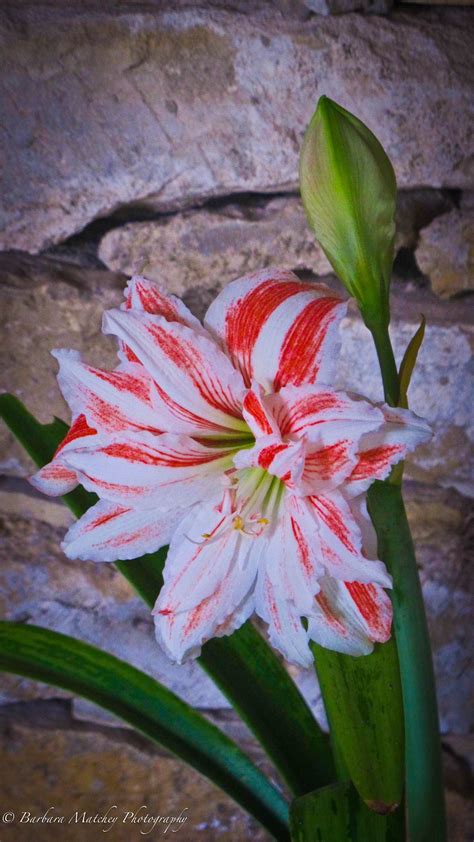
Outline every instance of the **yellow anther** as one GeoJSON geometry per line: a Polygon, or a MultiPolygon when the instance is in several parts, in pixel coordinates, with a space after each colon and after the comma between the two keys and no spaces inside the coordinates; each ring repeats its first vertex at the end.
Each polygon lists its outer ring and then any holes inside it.
{"type": "Polygon", "coordinates": [[[202,536],[204,539],[209,539],[211,536],[211,534],[209,533],[203,533],[202,536]]]}
{"type": "Polygon", "coordinates": [[[243,519],[239,516],[237,515],[233,520],[233,528],[236,530],[241,530],[243,529],[245,524],[244,523],[243,519]]]}
{"type": "Polygon", "coordinates": [[[269,524],[269,520],[266,518],[261,518],[257,520],[257,523],[264,525],[268,525],[269,524]]]}

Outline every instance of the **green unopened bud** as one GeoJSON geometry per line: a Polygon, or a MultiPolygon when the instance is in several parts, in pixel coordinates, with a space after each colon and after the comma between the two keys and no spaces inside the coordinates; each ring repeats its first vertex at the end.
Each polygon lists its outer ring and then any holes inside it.
{"type": "Polygon", "coordinates": [[[300,183],[302,199],[310,225],[333,268],[351,295],[356,298],[367,325],[389,323],[388,296],[394,249],[396,185],[395,175],[390,161],[378,140],[360,120],[333,101],[322,96],[305,135],[300,160],[300,183]]]}

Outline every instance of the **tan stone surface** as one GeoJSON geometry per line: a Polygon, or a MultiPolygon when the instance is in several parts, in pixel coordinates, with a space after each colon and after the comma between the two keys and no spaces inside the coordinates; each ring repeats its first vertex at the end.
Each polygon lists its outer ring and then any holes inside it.
{"type": "Polygon", "coordinates": [[[416,258],[421,271],[429,277],[433,291],[442,297],[447,297],[474,289],[474,210],[454,210],[436,219],[421,232],[420,242],[416,250],[416,258]]]}
{"type": "Polygon", "coordinates": [[[142,273],[167,285],[170,290],[181,296],[196,286],[218,291],[228,282],[249,272],[271,265],[284,265],[300,269],[310,269],[322,275],[331,271],[330,265],[309,229],[299,197],[273,199],[262,206],[231,205],[216,211],[197,210],[162,218],[157,221],[133,223],[113,229],[104,236],[99,246],[99,257],[111,269],[129,274],[142,273]]]}
{"type": "MultiPolygon", "coordinates": [[[[136,842],[148,837],[140,832],[152,827],[125,819],[126,812],[152,816],[186,816],[186,820],[172,837],[183,842],[194,842],[198,839],[214,840],[270,842],[271,837],[211,783],[181,762],[150,744],[121,735],[114,729],[100,731],[55,727],[54,723],[43,729],[7,719],[4,724],[0,749],[1,767],[9,772],[3,779],[1,807],[15,812],[15,823],[2,826],[2,839],[6,842],[89,842],[106,839],[116,842],[136,842]],[[40,817],[51,807],[49,815],[65,817],[64,823],[54,824],[43,823],[29,824],[20,820],[24,811],[40,817]],[[99,819],[108,812],[110,816],[118,816],[116,821],[104,835],[105,822],[99,819]],[[98,816],[96,823],[87,823],[82,818],[83,814],[91,818],[98,816]]],[[[164,826],[158,824],[148,838],[170,838],[171,832],[163,834],[164,826]]]]}
{"type": "Polygon", "coordinates": [[[387,19],[355,14],[330,18],[286,19],[269,7],[266,15],[248,16],[223,10],[183,9],[160,12],[157,7],[114,15],[97,10],[16,8],[12,6],[2,17],[2,108],[6,129],[2,152],[4,163],[2,247],[37,251],[76,232],[92,220],[131,203],[165,210],[198,203],[207,198],[251,191],[274,192],[296,188],[298,155],[302,136],[319,96],[325,93],[353,111],[377,133],[394,164],[401,187],[442,186],[467,189],[472,183],[469,113],[472,106],[471,17],[459,10],[450,14],[396,12],[387,19]]]}

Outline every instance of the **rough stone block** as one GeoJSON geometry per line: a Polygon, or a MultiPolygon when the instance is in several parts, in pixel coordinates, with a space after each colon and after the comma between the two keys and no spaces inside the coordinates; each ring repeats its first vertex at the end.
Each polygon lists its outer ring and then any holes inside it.
{"type": "Polygon", "coordinates": [[[469,114],[472,108],[472,18],[464,11],[396,13],[386,18],[354,14],[306,20],[288,18],[271,10],[252,17],[221,9],[189,8],[105,13],[99,9],[10,7],[2,16],[2,114],[7,130],[3,144],[4,172],[1,247],[36,252],[82,229],[90,221],[129,204],[167,210],[234,193],[294,190],[297,186],[297,167],[302,135],[320,95],[326,94],[354,112],[376,132],[394,164],[401,188],[421,186],[467,188],[472,185],[469,114]]]}
{"type": "Polygon", "coordinates": [[[427,227],[422,230],[419,244],[416,250],[416,258],[421,271],[429,277],[433,291],[442,297],[448,297],[460,293],[474,290],[474,209],[470,210],[454,210],[436,219],[427,227]]]}

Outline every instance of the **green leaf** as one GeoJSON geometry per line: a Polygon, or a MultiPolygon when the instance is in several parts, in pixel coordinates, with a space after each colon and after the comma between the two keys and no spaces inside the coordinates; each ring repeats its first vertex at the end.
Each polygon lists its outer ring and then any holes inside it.
{"type": "Polygon", "coordinates": [[[402,842],[404,838],[404,820],[402,808],[393,814],[384,816],[377,815],[366,807],[349,781],[328,786],[294,800],[290,808],[290,826],[292,842],[402,842]]]}
{"type": "Polygon", "coordinates": [[[411,842],[445,842],[446,828],[441,752],[435,682],[429,637],[414,548],[400,487],[386,482],[377,482],[370,487],[368,494],[369,511],[377,533],[379,555],[393,576],[394,625],[398,649],[403,695],[405,722],[406,788],[409,834],[411,842]]]}
{"type": "Polygon", "coordinates": [[[388,297],[394,249],[396,182],[392,165],[377,138],[360,120],[327,97],[322,96],[304,138],[300,161],[300,185],[302,199],[311,228],[337,274],[351,295],[356,298],[366,323],[388,324],[388,297]]]}
{"type": "Polygon", "coordinates": [[[399,405],[404,408],[408,408],[408,400],[407,395],[412,375],[421,346],[424,338],[426,322],[425,318],[422,314],[420,325],[407,346],[403,359],[400,366],[399,375],[400,390],[399,399],[399,405]]]}
{"type": "MultiPolygon", "coordinates": [[[[279,659],[254,627],[248,622],[230,637],[215,639],[204,646],[199,662],[221,690],[258,739],[294,794],[302,794],[332,781],[335,776],[328,738],[320,729],[307,705],[279,659]]],[[[57,421],[50,425],[40,425],[15,396],[0,394],[0,415],[39,467],[50,460],[67,429],[66,424],[57,421]]],[[[116,566],[149,606],[153,606],[162,585],[162,572],[166,556],[166,548],[132,561],[118,561],[116,566]]],[[[80,516],[96,498],[79,488],[63,498],[76,516],[80,516]]]]}
{"type": "Polygon", "coordinates": [[[0,622],[0,669],[68,690],[85,698],[112,712],[154,741],[168,749],[219,786],[255,817],[279,840],[288,840],[287,822],[288,806],[282,796],[237,745],[192,708],[149,676],[106,652],[67,636],[40,627],[8,622],[0,622]]]}
{"type": "Polygon", "coordinates": [[[340,654],[312,644],[316,668],[331,729],[339,753],[351,779],[363,800],[376,812],[385,813],[401,802],[404,782],[404,740],[402,699],[396,646],[393,639],[386,644],[376,645],[371,655],[358,657],[340,654]]]}

